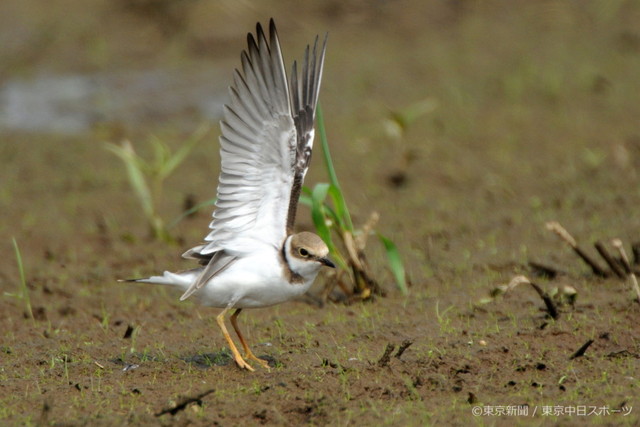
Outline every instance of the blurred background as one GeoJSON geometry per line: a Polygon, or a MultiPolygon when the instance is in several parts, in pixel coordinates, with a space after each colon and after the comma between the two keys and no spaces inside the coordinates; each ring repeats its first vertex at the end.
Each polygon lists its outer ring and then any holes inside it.
{"type": "MultiPolygon", "coordinates": [[[[305,44],[330,33],[321,97],[334,161],[359,225],[376,209],[382,214],[380,228],[400,244],[412,276],[422,281],[448,270],[458,272],[487,262],[499,264],[529,259],[531,244],[556,244],[537,235],[546,219],[573,221],[573,229],[589,236],[609,230],[621,234],[639,221],[629,217],[638,198],[640,58],[640,7],[636,1],[571,1],[375,0],[371,1],[119,0],[55,1],[3,0],[0,5],[0,205],[5,218],[0,228],[4,248],[15,234],[37,253],[52,252],[79,258],[84,243],[105,234],[143,240],[146,227],[119,160],[102,148],[104,143],[129,139],[141,154],[149,154],[145,141],[152,133],[176,148],[204,121],[213,124],[210,133],[168,182],[163,210],[169,219],[181,214],[186,197],[199,202],[214,197],[218,167],[217,121],[247,36],[256,23],[276,19],[286,63],[301,58],[305,44]]],[[[202,238],[210,214],[202,213],[195,224],[179,225],[176,232],[187,246],[202,238]]],[[[307,184],[326,179],[319,155],[315,156],[307,184]]],[[[310,227],[310,219],[302,212],[301,227],[310,227]]],[[[85,255],[93,258],[95,247],[85,255]]]]}

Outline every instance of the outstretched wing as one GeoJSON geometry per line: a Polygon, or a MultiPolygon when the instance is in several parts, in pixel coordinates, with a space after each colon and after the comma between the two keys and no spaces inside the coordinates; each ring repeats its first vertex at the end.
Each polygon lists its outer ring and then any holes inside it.
{"type": "Polygon", "coordinates": [[[325,38],[319,59],[317,55],[318,37],[316,36],[312,53],[309,58],[309,46],[306,47],[301,78],[298,78],[297,63],[293,63],[290,88],[291,92],[290,98],[297,138],[296,145],[296,157],[293,166],[293,180],[289,202],[289,207],[287,217],[287,233],[291,233],[294,225],[298,202],[300,195],[304,178],[310,162],[314,137],[314,129],[315,115],[322,75],[324,58],[326,48],[327,36],[325,38]]]}
{"type": "Polygon", "coordinates": [[[313,127],[326,47],[326,37],[322,49],[319,53],[317,36],[311,55],[307,45],[300,78],[294,63],[289,86],[276,29],[273,18],[270,22],[268,42],[260,23],[255,36],[248,34],[248,49],[241,54],[242,71],[235,70],[234,83],[230,89],[231,103],[225,106],[221,129],[221,165],[216,206],[206,243],[188,251],[183,255],[209,264],[193,288],[200,287],[218,271],[239,256],[254,251],[261,245],[280,247],[293,226],[302,183],[309,165],[314,134],[313,127]],[[224,251],[225,257],[212,255],[224,251]]]}

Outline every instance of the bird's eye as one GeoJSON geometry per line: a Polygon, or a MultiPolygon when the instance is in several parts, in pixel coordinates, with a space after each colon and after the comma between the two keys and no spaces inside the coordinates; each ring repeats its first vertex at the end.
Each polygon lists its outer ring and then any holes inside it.
{"type": "Polygon", "coordinates": [[[306,249],[302,248],[299,249],[299,254],[304,257],[306,257],[310,254],[309,253],[306,249]]]}

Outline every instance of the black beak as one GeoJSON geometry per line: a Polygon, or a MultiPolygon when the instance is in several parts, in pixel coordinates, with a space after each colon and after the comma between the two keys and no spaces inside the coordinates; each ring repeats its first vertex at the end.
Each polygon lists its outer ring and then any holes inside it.
{"type": "Polygon", "coordinates": [[[328,258],[324,257],[326,258],[319,258],[318,261],[326,266],[331,268],[335,268],[336,267],[334,263],[328,258]]]}

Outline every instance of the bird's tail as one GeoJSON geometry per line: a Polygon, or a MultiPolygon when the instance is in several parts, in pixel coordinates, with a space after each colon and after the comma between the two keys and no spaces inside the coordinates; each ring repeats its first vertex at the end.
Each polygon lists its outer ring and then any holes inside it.
{"type": "Polygon", "coordinates": [[[153,276],[145,278],[128,279],[124,280],[118,280],[121,282],[134,282],[158,284],[174,286],[186,289],[194,282],[201,272],[202,268],[189,270],[176,273],[168,271],[165,271],[162,276],[153,276]]]}

